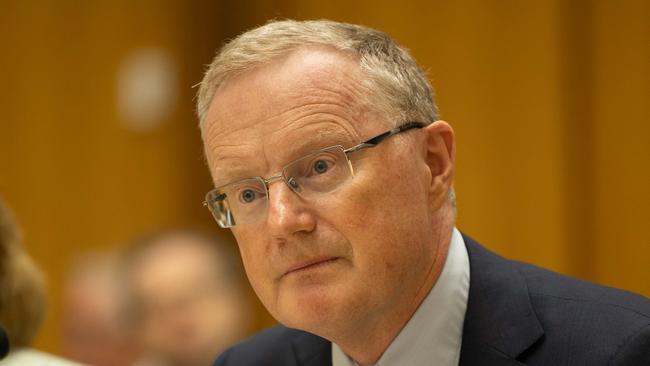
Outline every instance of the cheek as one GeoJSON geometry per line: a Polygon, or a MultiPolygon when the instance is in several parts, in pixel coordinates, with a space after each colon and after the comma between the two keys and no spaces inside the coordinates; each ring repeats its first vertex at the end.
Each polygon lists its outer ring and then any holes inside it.
{"type": "Polygon", "coordinates": [[[232,231],[238,244],[240,254],[247,277],[253,289],[260,299],[264,302],[269,291],[271,281],[268,277],[268,267],[265,259],[267,256],[261,251],[256,248],[263,248],[263,243],[257,241],[249,234],[234,230],[232,231]]]}
{"type": "Polygon", "coordinates": [[[359,174],[339,203],[340,207],[338,221],[346,236],[354,245],[354,258],[370,272],[379,277],[388,276],[403,277],[398,271],[411,268],[411,264],[419,262],[418,256],[427,255],[427,245],[432,240],[428,222],[430,216],[428,206],[425,181],[415,169],[396,168],[388,166],[373,170],[378,174],[359,174]]]}
{"type": "Polygon", "coordinates": [[[343,228],[355,228],[349,231],[353,235],[358,234],[379,237],[392,236],[401,237],[412,234],[425,224],[429,215],[426,191],[422,185],[415,181],[411,177],[385,171],[386,174],[394,174],[384,179],[382,185],[372,184],[372,179],[360,179],[351,186],[349,192],[340,202],[339,215],[339,221],[345,221],[343,228]]]}

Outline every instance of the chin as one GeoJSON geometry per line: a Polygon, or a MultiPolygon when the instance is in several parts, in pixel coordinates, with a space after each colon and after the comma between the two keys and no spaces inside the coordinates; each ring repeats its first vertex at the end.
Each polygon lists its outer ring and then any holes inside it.
{"type": "Polygon", "coordinates": [[[343,316],[346,312],[346,307],[342,305],[341,299],[331,291],[321,291],[323,290],[312,291],[308,290],[284,299],[281,303],[276,314],[272,314],[279,322],[288,327],[307,331],[318,335],[322,334],[324,329],[327,329],[341,321],[343,316]]]}

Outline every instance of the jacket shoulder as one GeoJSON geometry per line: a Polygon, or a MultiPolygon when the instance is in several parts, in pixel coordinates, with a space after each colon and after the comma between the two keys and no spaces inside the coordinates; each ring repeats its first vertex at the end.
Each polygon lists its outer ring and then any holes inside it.
{"type": "Polygon", "coordinates": [[[301,335],[303,332],[278,325],[260,332],[249,338],[231,347],[222,353],[217,360],[214,365],[266,365],[291,364],[290,360],[294,356],[291,348],[292,341],[301,335]]]}
{"type": "Polygon", "coordinates": [[[278,325],[260,332],[249,338],[229,348],[222,353],[215,362],[213,366],[230,366],[234,365],[241,366],[250,365],[269,366],[284,365],[288,366],[295,365],[303,358],[324,353],[330,346],[329,342],[317,336],[306,332],[278,325]]]}
{"type": "MultiPolygon", "coordinates": [[[[515,266],[526,279],[532,306],[544,329],[545,336],[535,351],[540,352],[547,350],[549,355],[561,349],[566,349],[568,355],[595,365],[604,362],[614,365],[641,364],[650,363],[650,300],[642,296],[626,291],[600,285],[566,276],[523,263],[514,262],[515,266]]],[[[534,356],[534,351],[528,356],[534,356]]]]}
{"type": "Polygon", "coordinates": [[[554,301],[566,304],[572,302],[588,306],[594,310],[615,312],[622,316],[627,316],[643,320],[650,321],[650,300],[643,296],[627,291],[597,284],[557,273],[529,264],[518,262],[512,263],[525,278],[531,298],[539,300],[554,301]]]}
{"type": "Polygon", "coordinates": [[[464,237],[470,258],[470,293],[465,322],[463,340],[466,353],[465,360],[474,360],[483,355],[480,351],[481,342],[506,355],[531,366],[564,364],[587,365],[650,365],[650,300],[642,296],[626,291],[608,287],[549,271],[533,265],[505,259],[491,252],[465,235],[464,237]]]}

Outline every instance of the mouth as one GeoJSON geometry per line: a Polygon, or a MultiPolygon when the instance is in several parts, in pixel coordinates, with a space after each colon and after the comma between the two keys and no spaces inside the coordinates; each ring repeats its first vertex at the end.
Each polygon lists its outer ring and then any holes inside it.
{"type": "Polygon", "coordinates": [[[283,276],[308,270],[313,269],[331,264],[339,259],[339,257],[321,257],[298,263],[292,266],[285,272],[283,276]]]}

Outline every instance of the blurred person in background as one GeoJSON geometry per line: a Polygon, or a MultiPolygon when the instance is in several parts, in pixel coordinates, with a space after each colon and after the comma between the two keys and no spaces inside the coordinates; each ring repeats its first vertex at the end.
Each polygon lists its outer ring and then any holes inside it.
{"type": "Polygon", "coordinates": [[[140,343],[143,353],[138,365],[185,366],[209,365],[226,346],[240,339],[249,332],[251,318],[248,293],[245,289],[238,259],[217,239],[201,233],[190,231],[166,231],[138,240],[125,252],[122,271],[127,299],[126,315],[134,336],[140,343]]]}
{"type": "Polygon", "coordinates": [[[5,330],[8,336],[10,345],[10,351],[6,358],[0,361],[0,365],[5,366],[16,365],[24,366],[35,365],[56,366],[77,365],[69,361],[31,348],[31,344],[44,319],[46,310],[46,293],[43,275],[21,245],[21,240],[17,227],[9,210],[0,198],[0,324],[5,330]]]}
{"type": "Polygon", "coordinates": [[[128,329],[121,316],[124,298],[119,279],[119,267],[118,254],[111,252],[97,252],[80,255],[73,264],[70,269],[64,285],[63,302],[63,317],[62,338],[63,354],[67,357],[86,364],[98,366],[122,366],[133,365],[138,355],[138,347],[129,334],[128,329]]]}

